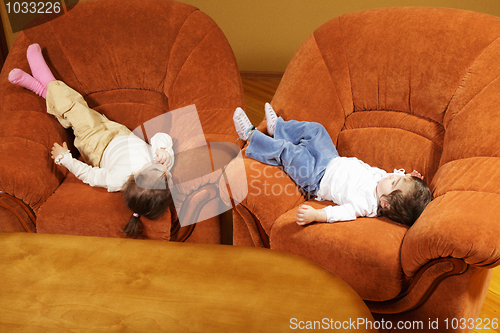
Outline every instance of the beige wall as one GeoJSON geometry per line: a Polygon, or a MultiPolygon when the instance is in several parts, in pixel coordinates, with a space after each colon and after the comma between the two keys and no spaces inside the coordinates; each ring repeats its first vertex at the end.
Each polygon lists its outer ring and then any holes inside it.
{"type": "MultiPolygon", "coordinates": [[[[213,18],[222,29],[229,41],[234,51],[241,71],[254,71],[283,72],[291,58],[303,41],[320,25],[330,19],[345,13],[372,8],[399,6],[423,6],[446,7],[464,9],[487,13],[496,16],[500,16],[500,0],[178,0],[196,6],[213,18]]],[[[8,34],[9,27],[6,27],[7,41],[10,48],[14,37],[8,34]]],[[[0,9],[5,23],[5,16],[4,0],[0,0],[0,9]]]]}
{"type": "Polygon", "coordinates": [[[500,0],[178,0],[196,6],[213,18],[222,29],[229,41],[234,51],[241,71],[284,71],[291,58],[301,44],[315,29],[328,20],[345,13],[372,8],[400,6],[422,6],[445,7],[464,9],[487,13],[496,16],[500,16],[500,0]]]}

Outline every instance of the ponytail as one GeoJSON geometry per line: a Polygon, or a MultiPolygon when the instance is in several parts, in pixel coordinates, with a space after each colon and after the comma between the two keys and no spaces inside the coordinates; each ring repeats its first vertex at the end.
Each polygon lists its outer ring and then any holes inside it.
{"type": "Polygon", "coordinates": [[[163,216],[168,209],[173,209],[174,205],[172,195],[168,186],[167,175],[153,168],[144,170],[139,176],[131,175],[122,189],[126,205],[134,212],[128,223],[123,230],[127,237],[134,238],[138,237],[143,231],[143,224],[140,218],[142,216],[151,220],[155,220],[163,216]]]}
{"type": "Polygon", "coordinates": [[[143,225],[139,215],[135,213],[131,216],[131,217],[127,225],[125,226],[124,231],[125,232],[127,237],[130,238],[137,238],[143,231],[143,225]]]}

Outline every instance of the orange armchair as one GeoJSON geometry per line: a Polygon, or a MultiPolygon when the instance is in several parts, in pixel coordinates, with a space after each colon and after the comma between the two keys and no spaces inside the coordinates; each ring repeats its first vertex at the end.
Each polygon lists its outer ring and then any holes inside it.
{"type": "MultiPolygon", "coordinates": [[[[296,224],[295,216],[298,206],[306,201],[317,208],[330,204],[303,197],[295,188],[294,183],[279,169],[245,158],[249,194],[234,210],[234,245],[263,246],[299,255],[316,262],[344,279],[366,302],[377,319],[392,322],[395,328],[398,320],[420,320],[428,327],[429,319],[439,319],[439,332],[455,331],[450,323],[453,318],[477,318],[488,289],[492,268],[499,264],[500,252],[500,224],[497,212],[500,208],[500,130],[500,18],[462,10],[402,7],[370,10],[346,14],[331,20],[320,27],[305,41],[288,66],[271,104],[282,118],[320,122],[326,127],[342,156],[355,156],[372,165],[390,171],[396,168],[420,171],[430,185],[434,199],[410,229],[385,218],[360,218],[354,221],[334,224],[318,223],[303,227],[296,224]]],[[[473,331],[467,326],[462,331],[473,331]]]]}
{"type": "MultiPolygon", "coordinates": [[[[237,136],[234,132],[231,117],[234,109],[244,103],[241,79],[233,52],[223,33],[212,19],[192,6],[168,0],[99,0],[79,3],[65,14],[44,24],[25,30],[19,34],[7,58],[0,76],[0,114],[3,122],[0,131],[0,215],[0,231],[17,231],[115,237],[125,237],[122,231],[132,213],[125,205],[121,193],[108,193],[104,188],[92,188],[56,166],[50,157],[50,150],[54,142],[73,144],[73,132],[61,127],[54,118],[46,113],[45,101],[34,94],[8,82],[8,73],[15,67],[30,72],[26,57],[26,48],[33,43],[39,43],[44,55],[56,78],[63,81],[82,94],[90,106],[113,120],[150,137],[157,121],[150,121],[180,108],[195,104],[202,130],[201,141],[196,138],[192,147],[174,140],[174,150],[179,151],[199,147],[201,142],[222,142],[234,144],[237,136]]],[[[170,212],[158,221],[143,220],[145,227],[143,238],[151,239],[178,240],[185,229],[170,223],[176,220],[177,212],[170,212]]],[[[212,215],[198,224],[188,240],[192,242],[221,243],[220,217],[212,215]]],[[[190,187],[184,186],[186,202],[203,204],[195,194],[206,182],[199,181],[190,187]]],[[[190,215],[192,210],[179,205],[179,215],[190,215]]],[[[158,131],[169,132],[173,129],[159,126],[158,131]]],[[[204,173],[209,183],[217,182],[204,173]]],[[[187,156],[183,161],[188,164],[191,157],[187,156]]],[[[181,129],[175,127],[176,133],[183,133],[181,129]]],[[[195,218],[204,213],[197,210],[195,218]]],[[[182,126],[192,126],[186,120],[182,126]]]]}

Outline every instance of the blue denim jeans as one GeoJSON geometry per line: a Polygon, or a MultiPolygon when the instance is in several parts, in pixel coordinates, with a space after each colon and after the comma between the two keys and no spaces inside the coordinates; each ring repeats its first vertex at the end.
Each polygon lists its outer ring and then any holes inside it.
{"type": "Polygon", "coordinates": [[[274,137],[268,136],[259,131],[254,132],[246,149],[246,155],[256,160],[269,165],[278,166],[282,166],[284,171],[303,189],[314,196],[319,189],[319,185],[328,164],[332,159],[339,156],[335,146],[325,128],[320,123],[290,120],[285,122],[280,116],[277,120],[274,137]]]}

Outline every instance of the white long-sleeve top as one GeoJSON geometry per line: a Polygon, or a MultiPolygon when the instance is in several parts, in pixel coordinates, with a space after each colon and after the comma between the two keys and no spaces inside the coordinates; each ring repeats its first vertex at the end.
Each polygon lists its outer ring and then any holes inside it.
{"type": "MultiPolygon", "coordinates": [[[[356,158],[338,157],[331,160],[326,169],[320,185],[316,200],[325,200],[332,201],[338,206],[330,206],[323,208],[327,216],[327,222],[347,221],[356,219],[358,217],[373,217],[377,216],[378,204],[378,199],[376,193],[376,188],[380,180],[392,175],[383,170],[369,165],[356,158]]],[[[395,168],[394,173],[401,175],[405,174],[404,169],[396,170],[395,168]]]]}
{"type": "Polygon", "coordinates": [[[64,166],[79,179],[92,186],[101,187],[105,188],[110,192],[120,191],[125,183],[134,172],[139,170],[146,164],[153,161],[156,157],[156,151],[158,148],[165,149],[170,155],[170,160],[167,169],[170,170],[174,163],[174,153],[172,148],[173,144],[170,135],[163,133],[157,133],[150,139],[151,145],[147,143],[133,134],[127,135],[120,135],[114,138],[105,149],[101,159],[101,167],[93,167],[85,163],[73,158],[70,152],[66,152],[58,156],[55,160],[57,164],[64,166]]]}

